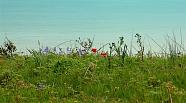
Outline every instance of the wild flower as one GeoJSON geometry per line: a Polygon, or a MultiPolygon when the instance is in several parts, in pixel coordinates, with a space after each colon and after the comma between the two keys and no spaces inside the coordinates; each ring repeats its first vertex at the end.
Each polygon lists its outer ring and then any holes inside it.
{"type": "Polygon", "coordinates": [[[92,48],[91,52],[92,51],[94,53],[98,52],[97,51],[97,49],[96,48],[92,48]]]}
{"type": "Polygon", "coordinates": [[[67,54],[71,54],[72,52],[72,48],[68,47],[67,48],[67,54]]]}
{"type": "Polygon", "coordinates": [[[46,46],[43,51],[44,53],[48,53],[49,52],[49,48],[50,47],[46,46]]]}
{"type": "Polygon", "coordinates": [[[106,58],[108,56],[107,53],[108,52],[101,52],[100,56],[101,54],[101,58],[102,57],[106,58]]]}

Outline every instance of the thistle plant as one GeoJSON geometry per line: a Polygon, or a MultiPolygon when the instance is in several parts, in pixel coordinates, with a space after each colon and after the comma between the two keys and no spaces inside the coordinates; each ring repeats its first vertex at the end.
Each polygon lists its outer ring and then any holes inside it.
{"type": "Polygon", "coordinates": [[[17,50],[16,47],[12,41],[10,41],[7,37],[5,43],[4,41],[4,46],[1,46],[0,49],[0,55],[2,55],[8,57],[12,57],[14,52],[17,50]]]}
{"type": "Polygon", "coordinates": [[[110,44],[109,45],[109,50],[110,48],[109,52],[108,61],[108,66],[110,70],[111,68],[111,60],[113,49],[113,47],[114,43],[110,44]]]}
{"type": "Polygon", "coordinates": [[[141,40],[142,39],[140,34],[137,33],[135,36],[137,38],[137,42],[140,50],[139,49],[138,54],[141,58],[141,61],[145,60],[144,59],[144,46],[141,40]]]}
{"type": "Polygon", "coordinates": [[[85,50],[87,54],[91,49],[93,44],[94,38],[92,40],[89,38],[87,38],[87,40],[82,41],[80,37],[79,36],[78,40],[75,41],[80,44],[82,48],[83,47],[85,50]]]}
{"type": "Polygon", "coordinates": [[[117,44],[116,43],[112,43],[112,45],[110,45],[110,52],[112,50],[116,51],[117,55],[118,55],[122,62],[122,66],[124,64],[124,60],[127,55],[127,46],[124,41],[124,37],[119,37],[119,40],[117,44]]]}

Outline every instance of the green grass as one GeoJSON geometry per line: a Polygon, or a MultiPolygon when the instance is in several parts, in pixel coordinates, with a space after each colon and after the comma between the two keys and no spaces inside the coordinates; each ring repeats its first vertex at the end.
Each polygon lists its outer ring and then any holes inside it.
{"type": "Polygon", "coordinates": [[[115,56],[111,57],[111,68],[108,67],[108,59],[95,55],[89,54],[85,56],[81,57],[74,55],[59,55],[52,53],[44,54],[35,52],[35,54],[28,56],[17,56],[11,59],[5,58],[1,58],[0,67],[0,103],[15,103],[13,102],[22,103],[26,102],[29,103],[34,103],[38,102],[43,103],[83,103],[81,102],[88,103],[133,103],[171,103],[170,98],[175,103],[186,103],[186,56],[175,57],[173,62],[172,58],[154,57],[144,57],[144,60],[142,61],[137,57],[126,57],[124,62],[121,66],[121,60],[115,56]]]}

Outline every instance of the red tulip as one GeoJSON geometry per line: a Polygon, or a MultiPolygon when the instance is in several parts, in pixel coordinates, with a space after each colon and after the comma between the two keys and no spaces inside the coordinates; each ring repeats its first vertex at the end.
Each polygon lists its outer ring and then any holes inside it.
{"type": "Polygon", "coordinates": [[[97,51],[97,49],[96,48],[92,48],[91,52],[92,51],[94,53],[98,52],[97,51]]]}

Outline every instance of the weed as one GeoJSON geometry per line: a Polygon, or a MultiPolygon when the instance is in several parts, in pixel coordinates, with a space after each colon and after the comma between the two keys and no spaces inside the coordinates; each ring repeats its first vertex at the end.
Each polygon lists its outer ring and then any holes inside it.
{"type": "Polygon", "coordinates": [[[117,57],[118,55],[121,60],[121,64],[124,65],[124,60],[127,55],[127,46],[125,42],[124,41],[124,37],[120,37],[118,43],[116,44],[117,43],[112,43],[112,45],[110,45],[110,52],[111,54],[113,50],[117,53],[117,57]]]}
{"type": "Polygon", "coordinates": [[[82,48],[83,47],[84,48],[86,53],[88,53],[91,49],[93,44],[94,38],[92,40],[89,38],[86,40],[82,41],[80,37],[79,38],[79,39],[75,41],[80,44],[82,48]]]}
{"type": "Polygon", "coordinates": [[[4,41],[4,46],[1,46],[0,49],[0,55],[2,55],[8,57],[12,57],[14,52],[16,51],[16,47],[12,41],[10,41],[7,37],[5,43],[4,41]]]}
{"type": "Polygon", "coordinates": [[[142,62],[144,59],[144,46],[141,40],[141,35],[137,33],[135,36],[137,38],[137,42],[140,49],[138,52],[138,55],[140,55],[141,59],[142,62]]]}

